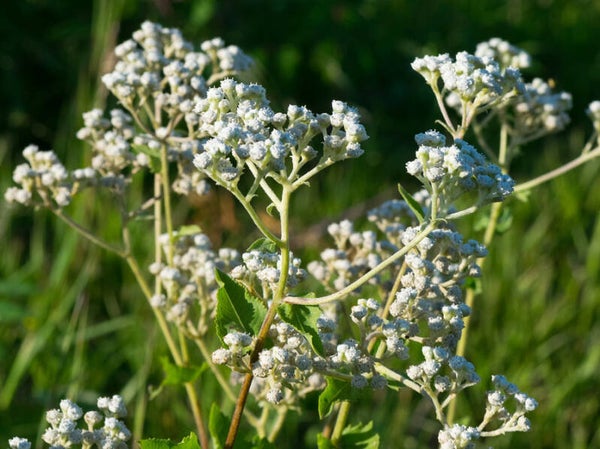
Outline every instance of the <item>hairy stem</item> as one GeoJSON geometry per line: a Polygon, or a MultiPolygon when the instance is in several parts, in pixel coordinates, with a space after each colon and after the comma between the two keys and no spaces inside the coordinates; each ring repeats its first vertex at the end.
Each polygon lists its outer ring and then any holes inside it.
{"type": "Polygon", "coordinates": [[[107,242],[99,237],[94,235],[87,229],[82,226],[76,222],[70,217],[64,213],[62,209],[53,209],[49,209],[59,218],[62,220],[79,234],[98,246],[125,259],[125,251],[122,249],[114,245],[107,242]]]}
{"type": "MultiPolygon", "coordinates": [[[[290,258],[289,239],[289,203],[292,190],[290,185],[284,185],[283,188],[281,202],[281,207],[278,211],[281,218],[281,238],[275,240],[281,252],[281,262],[280,277],[275,294],[256,338],[256,342],[250,358],[250,367],[257,360],[268,334],[271,325],[277,313],[277,309],[282,302],[286,288],[289,269],[290,258]]],[[[228,432],[224,447],[226,449],[231,449],[236,439],[249,391],[253,378],[252,372],[248,372],[245,377],[240,391],[238,397],[228,432]]]]}
{"type": "Polygon", "coordinates": [[[338,300],[351,293],[356,289],[362,286],[372,278],[384,270],[389,266],[405,255],[430,233],[435,227],[435,222],[430,222],[410,243],[402,248],[355,281],[339,291],[329,295],[317,298],[307,298],[293,297],[289,296],[283,299],[286,303],[308,305],[318,305],[338,300]]]}
{"type": "Polygon", "coordinates": [[[600,147],[596,147],[596,148],[585,153],[560,167],[557,168],[538,177],[524,183],[516,185],[513,191],[516,193],[529,190],[568,172],[578,167],[586,162],[595,158],[600,157],[600,147]]]}
{"type": "Polygon", "coordinates": [[[334,446],[337,447],[340,440],[348,418],[351,405],[349,401],[342,401],[339,408],[336,421],[331,438],[331,440],[334,446]]]}

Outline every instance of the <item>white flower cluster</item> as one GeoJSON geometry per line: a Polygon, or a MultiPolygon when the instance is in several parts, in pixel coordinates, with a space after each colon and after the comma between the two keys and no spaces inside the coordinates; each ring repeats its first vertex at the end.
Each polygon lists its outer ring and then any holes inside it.
{"type": "Polygon", "coordinates": [[[481,205],[497,201],[501,201],[513,191],[514,181],[497,166],[488,162],[486,158],[473,147],[462,139],[456,139],[453,145],[447,147],[445,135],[433,130],[414,136],[419,148],[414,159],[406,164],[407,172],[420,180],[431,195],[435,190],[438,200],[437,211],[440,218],[449,212],[455,201],[466,193],[476,193],[474,204],[481,205]]]}
{"type": "Polygon", "coordinates": [[[406,371],[407,376],[427,391],[434,391],[439,395],[444,394],[446,399],[462,390],[479,382],[480,378],[475,371],[473,364],[468,361],[463,357],[454,355],[444,347],[436,347],[422,346],[422,353],[424,357],[424,361],[419,364],[409,366],[406,371]]]}
{"type": "Polygon", "coordinates": [[[600,133],[600,101],[597,100],[590,103],[586,111],[589,117],[593,124],[594,128],[597,133],[600,133]]]}
{"type": "Polygon", "coordinates": [[[23,155],[28,162],[18,165],[13,172],[13,180],[21,187],[10,187],[5,193],[5,199],[11,203],[18,203],[29,206],[34,205],[45,205],[53,208],[67,206],[71,201],[73,185],[67,171],[53,151],[40,151],[36,145],[29,145],[23,151],[23,155]],[[38,194],[40,198],[34,197],[34,192],[38,194]]]}
{"type": "Polygon", "coordinates": [[[29,163],[16,167],[13,178],[20,187],[10,187],[4,195],[9,202],[50,207],[65,207],[70,203],[72,196],[84,187],[93,186],[106,187],[122,195],[132,174],[145,167],[156,171],[162,146],[167,146],[168,161],[177,164],[177,175],[172,184],[174,192],[186,195],[192,193],[203,194],[209,189],[204,177],[193,165],[193,156],[201,150],[200,141],[178,130],[177,126],[184,116],[188,125],[197,124],[200,119],[192,110],[196,102],[206,95],[209,83],[248,69],[251,65],[251,59],[235,46],[227,46],[218,38],[202,43],[202,51],[196,52],[190,43],[184,40],[179,30],[167,28],[145,21],[139,30],[133,33],[133,37],[116,47],[115,52],[118,60],[113,71],[103,76],[103,82],[127,110],[113,109],[107,119],[99,108],[83,113],[84,127],[78,131],[77,137],[91,144],[94,152],[90,166],[68,173],[54,153],[50,151],[41,152],[32,144],[22,152],[29,163]],[[165,116],[170,120],[167,125],[161,123],[165,116]],[[134,122],[142,129],[137,131],[134,122]],[[36,191],[41,199],[34,197],[36,191]]]}
{"type": "Polygon", "coordinates": [[[502,39],[496,37],[488,40],[488,41],[479,43],[476,48],[475,55],[480,58],[485,58],[492,59],[498,62],[503,69],[510,67],[521,69],[530,67],[531,63],[531,57],[526,51],[502,39]]]}
{"type": "Polygon", "coordinates": [[[494,390],[488,392],[487,398],[486,413],[485,420],[489,421],[493,419],[499,420],[501,424],[501,428],[504,432],[515,431],[530,431],[530,423],[525,414],[536,409],[538,405],[537,401],[519,390],[516,385],[510,382],[502,375],[492,375],[492,382],[494,386],[494,390]],[[509,407],[515,409],[510,412],[509,407]]]}
{"type": "MultiPolygon", "coordinates": [[[[98,399],[97,406],[100,411],[91,411],[84,413],[78,405],[66,399],[60,401],[60,408],[49,410],[46,414],[46,420],[51,426],[44,431],[42,437],[43,441],[49,445],[51,449],[65,449],[80,446],[86,448],[96,447],[100,449],[127,449],[127,442],[131,437],[131,432],[119,418],[125,417],[127,413],[123,399],[117,395],[110,397],[102,397],[98,399]],[[78,428],[79,421],[83,417],[85,427],[78,428]]],[[[9,440],[10,449],[30,449],[31,443],[25,439],[16,437],[9,440]]]]}
{"type": "MultiPolygon", "coordinates": [[[[233,278],[244,281],[248,285],[259,285],[263,293],[264,297],[271,297],[276,290],[281,276],[281,255],[277,252],[272,252],[265,250],[253,249],[242,254],[242,263],[233,268],[230,273],[233,278]]],[[[287,287],[294,287],[306,277],[306,272],[301,266],[301,259],[294,257],[290,251],[290,261],[286,283],[287,287]]]]}
{"type": "MultiPolygon", "coordinates": [[[[390,315],[419,325],[421,343],[432,345],[443,345],[453,352],[464,326],[463,318],[470,314],[470,308],[463,302],[462,291],[463,285],[467,277],[480,277],[480,269],[476,262],[478,258],[486,256],[487,252],[484,246],[473,240],[464,242],[461,235],[449,227],[435,229],[404,257],[407,269],[401,279],[401,287],[390,307],[390,315]]],[[[401,240],[407,245],[421,229],[411,227],[404,232],[401,240]]]]}
{"type": "Polygon", "coordinates": [[[459,424],[455,424],[451,426],[447,426],[438,433],[438,441],[440,444],[439,449],[476,449],[476,443],[474,442],[480,439],[480,432],[477,428],[459,424]]]}
{"type": "Polygon", "coordinates": [[[322,389],[325,384],[323,376],[315,370],[315,366],[323,366],[323,361],[313,353],[306,339],[295,329],[290,325],[284,322],[276,322],[270,327],[269,336],[273,339],[275,346],[262,350],[259,354],[258,359],[252,366],[252,372],[256,380],[252,392],[259,399],[263,398],[270,403],[277,404],[283,403],[292,404],[299,398],[303,397],[309,392],[322,389]]]}
{"type": "MultiPolygon", "coordinates": [[[[391,248],[384,242],[378,242],[376,233],[372,231],[355,232],[353,223],[347,219],[339,223],[333,223],[328,226],[328,233],[333,237],[336,247],[323,250],[320,255],[321,261],[311,261],[306,268],[314,277],[332,290],[339,290],[345,287],[365,273],[379,264],[386,253],[390,254],[391,248]]],[[[378,277],[371,279],[371,283],[377,283],[378,277]]]]}
{"type": "Polygon", "coordinates": [[[450,105],[458,108],[462,104],[473,104],[478,108],[491,106],[512,97],[522,90],[522,82],[519,70],[514,67],[502,67],[493,57],[472,55],[466,52],[459,52],[453,60],[448,54],[416,58],[410,66],[425,78],[426,82],[435,89],[439,88],[438,83],[442,83],[442,93],[450,105]]]}
{"type": "Polygon", "coordinates": [[[518,100],[514,106],[514,133],[520,136],[528,137],[532,135],[536,136],[558,131],[562,130],[571,121],[568,112],[572,107],[572,95],[566,92],[555,93],[550,85],[539,78],[535,78],[531,83],[526,83],[523,95],[518,100]]]}
{"type": "Polygon", "coordinates": [[[151,302],[152,306],[163,310],[167,319],[179,325],[189,322],[195,323],[193,328],[187,327],[187,330],[203,335],[208,328],[208,321],[213,317],[215,312],[217,284],[215,277],[215,269],[229,271],[240,263],[240,256],[237,250],[222,248],[217,252],[213,251],[210,241],[206,235],[199,232],[175,232],[171,240],[168,234],[163,234],[160,239],[160,244],[166,256],[172,247],[174,253],[172,266],[165,263],[151,265],[150,270],[161,282],[164,294],[152,297],[151,302]]]}
{"type": "Polygon", "coordinates": [[[359,143],[367,138],[364,128],[359,122],[359,114],[342,102],[333,101],[333,114],[314,114],[305,107],[289,106],[286,113],[276,113],[269,107],[264,88],[255,84],[248,85],[228,79],[222,81],[220,87],[209,89],[205,98],[198,100],[194,109],[197,114],[197,135],[206,136],[202,144],[203,152],[195,156],[194,164],[216,182],[227,187],[235,187],[246,165],[257,179],[262,179],[269,171],[292,183],[299,177],[301,168],[320,154],[310,144],[311,139],[321,132],[323,139],[323,153],[318,164],[329,165],[338,160],[360,156],[363,151],[359,143]]]}
{"type": "Polygon", "coordinates": [[[177,29],[167,28],[151,22],[144,22],[139,30],[135,31],[132,38],[120,44],[115,50],[118,60],[114,70],[102,77],[103,82],[120,101],[128,107],[133,106],[136,99],[140,105],[151,100],[159,110],[163,110],[170,116],[189,113],[192,109],[194,98],[205,95],[207,87],[207,77],[219,75],[224,76],[248,69],[252,63],[251,59],[235,46],[225,47],[224,42],[218,38],[205,42],[201,45],[202,51],[195,51],[192,44],[183,39],[181,32],[177,29]]]}
{"type": "Polygon", "coordinates": [[[132,125],[132,116],[120,109],[114,109],[110,111],[110,119],[104,118],[102,109],[94,109],[83,114],[84,127],[77,132],[77,137],[90,143],[94,151],[91,163],[91,168],[105,175],[119,173],[131,165],[137,168],[148,165],[148,157],[144,154],[136,154],[132,151],[131,142],[136,131],[132,125]]]}

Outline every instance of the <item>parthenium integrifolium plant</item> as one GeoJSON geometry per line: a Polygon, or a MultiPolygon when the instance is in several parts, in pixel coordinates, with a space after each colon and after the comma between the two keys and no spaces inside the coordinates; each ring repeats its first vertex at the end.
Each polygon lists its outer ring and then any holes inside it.
{"type": "MultiPolygon", "coordinates": [[[[367,135],[357,110],[341,101],[333,101],[330,112],[317,113],[293,104],[282,113],[271,109],[264,87],[235,79],[253,65],[251,59],[235,46],[227,46],[218,38],[203,43],[198,51],[176,31],[146,21],[131,39],[116,47],[117,65],[102,80],[120,104],[107,114],[97,108],[84,114],[84,127],[76,134],[93,148],[89,166],[69,172],[54,153],[29,146],[22,152],[27,162],[15,168],[13,179],[17,185],[4,194],[9,202],[46,208],[92,242],[122,257],[132,270],[165,338],[171,359],[166,368],[184,385],[201,447],[231,448],[238,438],[248,447],[280,447],[286,444],[280,434],[290,410],[302,410],[302,397],[319,391],[318,411],[321,419],[329,418],[316,442],[320,448],[378,446],[379,437],[372,423],[348,423],[349,412],[364,391],[409,389],[429,399],[439,424],[439,448],[469,448],[489,437],[531,428],[527,416],[538,404],[501,375],[494,375],[487,384],[485,407],[478,416],[455,418],[454,400],[461,391],[481,382],[474,365],[463,356],[475,289],[467,287],[480,273],[506,198],[513,193],[529,189],[599,155],[600,101],[591,103],[588,110],[595,132],[577,160],[528,182],[517,185],[509,175],[510,162],[524,143],[562,129],[569,122],[570,94],[556,92],[540,78],[526,83],[519,70],[529,65],[529,55],[499,38],[480,44],[475,53],[418,57],[412,65],[431,88],[441,113],[440,130],[430,130],[416,135],[417,155],[405,167],[423,186],[413,196],[400,186],[401,199],[390,200],[368,212],[371,229],[359,230],[348,219],[328,226],[333,246],[322,251],[318,260],[305,262],[290,250],[290,201],[295,193],[331,164],[361,156],[367,135]],[[173,223],[173,196],[204,195],[213,183],[230,192],[246,211],[262,237],[244,250],[214,247],[199,226],[173,223]],[[108,242],[70,217],[67,209],[73,198],[89,188],[109,190],[122,223],[121,241],[108,242]],[[198,392],[196,367],[206,362],[222,390],[222,400],[236,404],[231,419],[222,414],[223,403],[205,404],[198,392]],[[131,222],[150,215],[153,221],[154,261],[139,260],[131,248],[131,222]],[[478,210],[490,214],[483,244],[462,235],[454,224],[457,219],[478,210]],[[153,190],[143,201],[132,203],[132,179],[141,176],[153,177],[153,190]],[[268,227],[259,208],[267,201],[267,212],[278,219],[279,230],[268,227]],[[499,131],[499,143],[489,143],[488,127],[499,131]],[[237,434],[243,419],[254,429],[237,434]],[[469,133],[483,153],[464,139],[469,133]],[[246,405],[251,394],[260,406],[246,405]]],[[[88,429],[76,429],[82,410],[67,399],[46,417],[50,425],[42,439],[52,447],[123,447],[131,435],[119,418],[125,414],[121,399],[99,399],[106,416],[85,414],[88,429]]],[[[28,441],[15,437],[8,442],[13,449],[28,449],[28,441]]]]}

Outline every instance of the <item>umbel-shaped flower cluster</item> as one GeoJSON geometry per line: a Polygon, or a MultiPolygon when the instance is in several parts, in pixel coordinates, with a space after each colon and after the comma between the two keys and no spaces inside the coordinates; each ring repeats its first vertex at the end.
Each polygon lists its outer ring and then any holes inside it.
{"type": "Polygon", "coordinates": [[[478,206],[505,199],[512,192],[514,183],[510,177],[502,172],[499,167],[491,163],[471,145],[461,139],[456,139],[453,145],[446,146],[446,137],[435,130],[416,135],[415,139],[419,147],[416,153],[416,159],[407,163],[406,168],[408,173],[418,178],[423,184],[426,189],[440,203],[435,205],[438,209],[438,218],[446,215],[461,196],[471,193],[475,194],[474,204],[478,206]]]}
{"type": "Polygon", "coordinates": [[[198,116],[197,131],[199,135],[207,136],[200,146],[204,151],[195,156],[194,163],[205,174],[226,188],[235,188],[245,168],[251,171],[257,181],[261,181],[268,176],[273,177],[276,182],[300,186],[317,171],[340,160],[357,157],[364,153],[359,143],[368,138],[364,127],[359,123],[359,114],[341,101],[333,101],[331,114],[314,114],[305,107],[289,106],[286,113],[275,113],[270,107],[263,87],[255,84],[249,85],[227,79],[222,81],[220,87],[209,89],[206,98],[198,101],[194,109],[198,116]],[[323,150],[316,166],[308,173],[301,173],[301,169],[308,163],[319,156],[319,152],[309,144],[318,133],[323,137],[323,150]]]}
{"type": "MultiPolygon", "coordinates": [[[[78,405],[67,399],[61,400],[59,409],[49,410],[46,414],[46,421],[50,426],[43,432],[42,440],[54,449],[81,448],[116,449],[126,449],[128,441],[131,437],[131,433],[120,418],[126,417],[127,413],[123,399],[117,395],[110,397],[100,397],[97,402],[98,411],[91,411],[84,413],[78,405]],[[80,423],[82,417],[84,422],[80,423]],[[78,427],[81,423],[82,427],[78,427]]],[[[22,438],[16,437],[9,440],[10,449],[30,449],[32,443],[22,438]]]]}

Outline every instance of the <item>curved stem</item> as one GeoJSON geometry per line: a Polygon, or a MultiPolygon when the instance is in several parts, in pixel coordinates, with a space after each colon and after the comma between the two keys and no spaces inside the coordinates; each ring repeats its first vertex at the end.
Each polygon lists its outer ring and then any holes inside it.
{"type": "Polygon", "coordinates": [[[270,240],[274,242],[280,247],[282,246],[282,240],[275,236],[266,226],[262,220],[258,215],[252,205],[246,199],[239,189],[235,188],[230,190],[230,191],[242,205],[253,221],[262,234],[270,240]]]}
{"type": "Polygon", "coordinates": [[[109,243],[93,234],[87,229],[83,227],[66,214],[60,209],[49,209],[59,218],[62,220],[79,234],[98,246],[125,259],[126,254],[124,250],[116,246],[109,243]]]}
{"type": "Polygon", "coordinates": [[[434,229],[436,222],[430,222],[410,243],[402,248],[355,281],[343,289],[329,295],[318,298],[311,298],[289,297],[284,298],[284,302],[292,304],[313,305],[318,305],[338,300],[351,293],[356,289],[360,287],[402,257],[418,244],[422,240],[434,229]]]}
{"type": "Polygon", "coordinates": [[[597,157],[600,157],[600,147],[598,147],[583,154],[566,164],[529,181],[515,186],[514,191],[515,193],[528,190],[544,183],[570,171],[578,167],[588,161],[597,157]]]}
{"type": "Polygon", "coordinates": [[[277,409],[277,417],[270,432],[268,436],[268,441],[274,442],[284,423],[288,410],[287,408],[277,409]]]}

